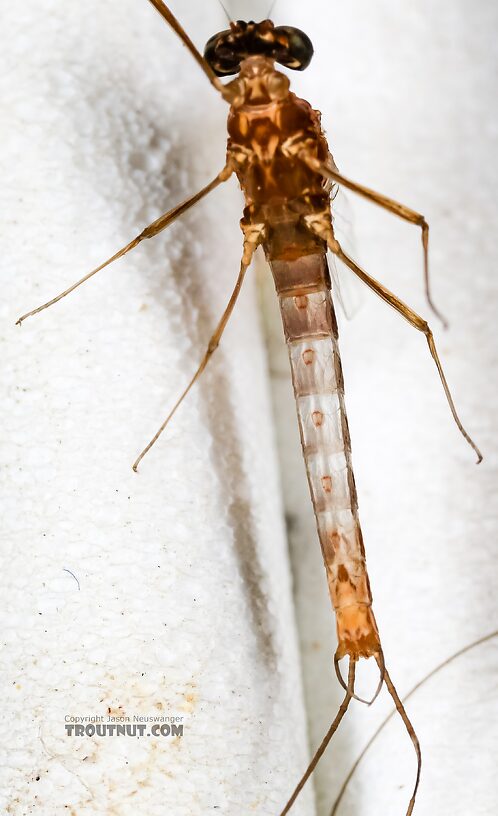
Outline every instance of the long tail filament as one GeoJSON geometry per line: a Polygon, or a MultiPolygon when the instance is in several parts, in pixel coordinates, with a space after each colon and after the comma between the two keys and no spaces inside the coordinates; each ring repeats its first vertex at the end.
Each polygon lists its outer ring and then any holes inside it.
{"type": "MultiPolygon", "coordinates": [[[[335,718],[308,766],[284,808],[278,816],[285,816],[289,812],[301,791],[313,772],[344,717],[352,699],[371,705],[378,695],[384,682],[395,704],[397,711],[402,719],[414,747],[417,759],[417,772],[413,792],[405,816],[412,816],[420,780],[422,760],[420,745],[418,738],[401,700],[386,668],[382,650],[375,657],[380,673],[380,681],[375,694],[371,701],[366,701],[358,697],[354,691],[356,660],[353,656],[349,658],[348,682],[347,686],[342,677],[339,666],[339,662],[336,655],[334,660],[337,676],[346,693],[335,718]]],[[[335,816],[347,783],[352,774],[351,773],[343,787],[332,811],[331,816],[335,816]]]]}
{"type": "Polygon", "coordinates": [[[350,702],[354,695],[355,667],[357,662],[352,658],[350,658],[348,676],[348,681],[347,692],[340,706],[336,716],[307,768],[288,801],[279,816],[285,816],[290,810],[302,789],[313,772],[328,745],[338,728],[348,708],[350,702]]]}

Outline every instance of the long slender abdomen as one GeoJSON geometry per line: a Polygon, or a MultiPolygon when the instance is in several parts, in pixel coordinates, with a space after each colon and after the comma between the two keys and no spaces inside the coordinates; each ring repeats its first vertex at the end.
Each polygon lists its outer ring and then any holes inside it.
{"type": "Polygon", "coordinates": [[[351,458],[351,447],[344,401],[344,387],[338,344],[337,326],[331,297],[327,264],[325,254],[306,255],[294,261],[270,260],[279,298],[284,329],[288,348],[302,445],[309,484],[327,576],[330,595],[337,617],[338,647],[337,656],[367,657],[380,653],[379,637],[371,606],[372,600],[366,567],[351,458]]]}

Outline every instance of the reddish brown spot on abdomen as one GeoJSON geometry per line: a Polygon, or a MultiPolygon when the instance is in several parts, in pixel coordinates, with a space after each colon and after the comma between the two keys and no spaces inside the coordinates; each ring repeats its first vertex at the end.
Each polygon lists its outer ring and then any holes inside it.
{"type": "Polygon", "coordinates": [[[349,580],[349,576],[348,572],[346,568],[343,564],[339,564],[338,570],[337,577],[340,582],[345,582],[349,580]]]}

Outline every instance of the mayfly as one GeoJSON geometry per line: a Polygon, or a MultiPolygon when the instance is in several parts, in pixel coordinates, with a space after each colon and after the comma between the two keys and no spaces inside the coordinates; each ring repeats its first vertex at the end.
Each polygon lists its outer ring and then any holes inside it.
{"type": "Polygon", "coordinates": [[[425,336],[458,429],[481,460],[481,454],[458,417],[428,323],[356,264],[341,246],[334,232],[330,193],[340,184],[421,229],[426,297],[435,314],[429,291],[428,250],[429,225],[421,214],[342,175],[336,167],[321,128],[319,113],[291,92],[288,77],[275,68],[275,63],[300,71],[309,65],[314,49],[306,33],[290,26],[276,26],[268,19],[259,23],[231,22],[230,27],[209,39],[203,57],[166,4],[159,0],[149,0],[189,50],[214,88],[229,105],[227,160],[221,172],[199,192],[157,219],[121,250],[56,297],[19,318],[18,324],[60,300],[101,270],[165,228],[235,173],[247,202],[242,220],[243,250],[239,273],[231,297],[194,375],[161,426],[134,463],[135,471],[209,362],[222,337],[256,249],[262,245],[274,277],[289,354],[302,446],[331,600],[336,616],[338,646],[334,658],[337,676],[346,693],[338,712],[315,756],[280,815],[287,814],[340,723],[352,699],[360,699],[355,692],[355,670],[360,658],[375,658],[381,675],[373,700],[385,683],[409,734],[417,756],[416,780],[406,814],[413,812],[421,771],[421,753],[418,739],[386,667],[379,633],[373,611],[351,459],[351,447],[344,401],[344,384],[338,345],[338,334],[326,255],[327,250],[342,261],[354,274],[425,336]],[[349,658],[347,682],[342,677],[340,661],[349,658]],[[225,84],[220,77],[237,76],[225,84]]]}

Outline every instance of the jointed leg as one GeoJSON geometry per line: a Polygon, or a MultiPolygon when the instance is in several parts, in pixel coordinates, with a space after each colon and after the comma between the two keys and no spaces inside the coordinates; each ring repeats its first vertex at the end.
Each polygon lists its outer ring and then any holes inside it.
{"type": "Polygon", "coordinates": [[[17,320],[16,325],[20,325],[25,319],[38,313],[59,301],[104,268],[136,247],[142,241],[153,237],[170,225],[177,218],[194,205],[221,183],[227,180],[233,172],[231,166],[227,165],[216,178],[195,195],[178,205],[168,212],[164,214],[143,230],[138,236],[99,266],[86,275],[67,289],[49,301],[23,315],[17,320]]]}
{"type": "Polygon", "coordinates": [[[225,97],[225,87],[215,74],[210,66],[198,50],[177,19],[172,13],[166,4],[160,0],[149,0],[159,13],[167,22],[184,43],[194,58],[206,75],[212,85],[225,97]]]}
{"type": "Polygon", "coordinates": [[[206,367],[212,355],[218,346],[222,335],[238,298],[246,272],[251,262],[252,257],[261,239],[262,233],[262,227],[258,225],[253,228],[249,227],[245,232],[244,249],[238,277],[233,291],[226,308],[208,344],[207,349],[193,377],[154,436],[137,458],[133,465],[133,469],[136,473],[139,464],[142,459],[155,443],[162,433],[180,405],[194,384],[199,378],[206,367]]]}
{"type": "Polygon", "coordinates": [[[432,300],[430,291],[428,253],[429,226],[423,215],[388,197],[369,188],[352,181],[345,177],[336,170],[308,155],[307,151],[301,151],[298,156],[313,169],[358,194],[409,222],[421,227],[422,235],[422,240],[424,263],[424,274],[425,292],[428,303],[433,312],[441,321],[446,328],[447,322],[442,314],[438,310],[432,300]]]}
{"type": "Polygon", "coordinates": [[[426,321],[405,304],[385,287],[369,275],[362,269],[344,252],[330,231],[326,238],[329,249],[338,257],[368,286],[387,303],[395,309],[414,327],[425,334],[430,352],[434,360],[455,422],[464,437],[478,455],[477,464],[482,460],[482,454],[463,426],[458,416],[444,373],[436,348],[432,332],[426,321]]]}

